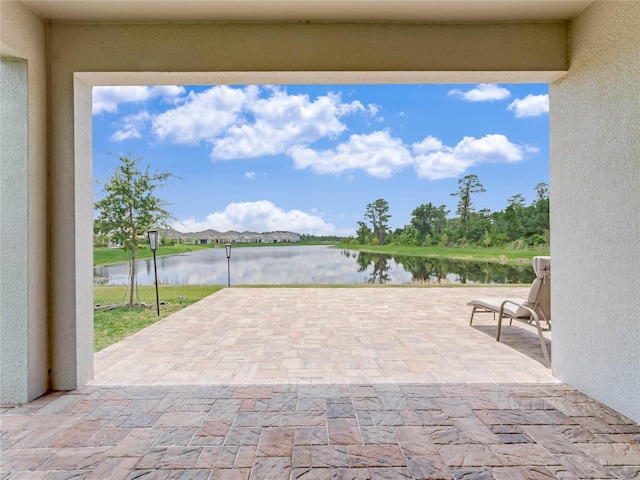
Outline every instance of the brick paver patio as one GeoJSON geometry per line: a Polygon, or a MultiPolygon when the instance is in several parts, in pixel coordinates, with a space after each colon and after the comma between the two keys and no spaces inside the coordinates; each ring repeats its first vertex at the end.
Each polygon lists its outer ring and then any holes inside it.
{"type": "Polygon", "coordinates": [[[518,325],[504,327],[501,343],[494,341],[495,324],[489,314],[468,326],[467,299],[482,296],[523,296],[526,288],[472,288],[226,289],[97,354],[95,380],[77,391],[52,393],[28,404],[3,407],[0,419],[1,440],[0,479],[249,479],[525,479],[640,478],[640,426],[553,378],[543,362],[535,330],[518,325]]]}

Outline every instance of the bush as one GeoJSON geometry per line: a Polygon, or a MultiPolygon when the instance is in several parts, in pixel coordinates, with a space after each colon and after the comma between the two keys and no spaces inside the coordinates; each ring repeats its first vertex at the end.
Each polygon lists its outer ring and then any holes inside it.
{"type": "Polygon", "coordinates": [[[528,240],[529,245],[546,245],[548,244],[548,240],[545,236],[536,234],[529,237],[528,240]]]}
{"type": "Polygon", "coordinates": [[[179,241],[174,237],[163,237],[162,240],[162,245],[165,246],[174,246],[179,241]]]}
{"type": "Polygon", "coordinates": [[[518,238],[510,243],[506,248],[509,250],[522,250],[526,249],[526,245],[522,238],[518,238]]]}

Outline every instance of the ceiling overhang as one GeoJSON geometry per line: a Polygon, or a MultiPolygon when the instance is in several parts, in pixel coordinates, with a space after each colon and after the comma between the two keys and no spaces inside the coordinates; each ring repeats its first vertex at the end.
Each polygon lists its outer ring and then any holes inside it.
{"type": "Polygon", "coordinates": [[[322,23],[347,22],[452,23],[539,22],[551,22],[566,21],[580,14],[594,0],[348,0],[137,0],[23,0],[23,3],[43,18],[55,22],[98,22],[121,23],[174,22],[303,22],[322,23]]]}

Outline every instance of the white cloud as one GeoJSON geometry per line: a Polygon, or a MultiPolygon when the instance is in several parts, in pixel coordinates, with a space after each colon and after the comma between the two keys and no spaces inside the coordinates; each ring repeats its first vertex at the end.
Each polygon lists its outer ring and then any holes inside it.
{"type": "Polygon", "coordinates": [[[293,158],[295,167],[299,169],[310,168],[313,172],[323,174],[331,173],[337,174],[350,170],[362,169],[373,177],[388,178],[394,173],[401,170],[412,163],[411,155],[400,139],[391,137],[388,131],[378,131],[370,134],[360,135],[355,134],[351,136],[348,142],[338,145],[335,150],[316,151],[306,147],[295,147],[291,149],[290,154],[293,158]]]}
{"type": "Polygon", "coordinates": [[[316,151],[306,147],[294,147],[290,153],[294,161],[294,166],[299,169],[308,168],[319,174],[340,174],[347,171],[363,170],[372,177],[387,178],[409,166],[413,166],[419,178],[427,178],[433,180],[459,176],[469,168],[484,163],[511,163],[523,160],[527,154],[538,152],[535,146],[513,144],[504,135],[492,134],[479,138],[465,137],[456,145],[452,147],[444,145],[440,139],[430,136],[413,144],[410,152],[400,139],[391,137],[387,131],[380,131],[367,135],[352,135],[348,142],[340,144],[335,150],[316,151]]]}
{"type": "Polygon", "coordinates": [[[415,154],[423,154],[439,150],[443,148],[443,144],[440,140],[436,138],[431,136],[427,136],[424,140],[413,144],[412,149],[415,154]]]}
{"type": "Polygon", "coordinates": [[[465,137],[454,147],[444,146],[440,149],[429,153],[416,156],[415,161],[416,172],[420,178],[428,178],[432,180],[459,176],[469,168],[478,164],[502,162],[511,163],[523,160],[526,153],[531,152],[531,148],[511,143],[504,135],[492,134],[481,138],[465,137]]]}
{"type": "Polygon", "coordinates": [[[511,95],[509,90],[506,89],[495,84],[480,84],[468,91],[464,92],[458,89],[453,89],[448,92],[448,96],[456,96],[466,101],[473,102],[492,101],[503,100],[507,98],[511,95]]]}
{"type": "Polygon", "coordinates": [[[319,214],[307,213],[300,210],[292,210],[286,211],[278,207],[271,202],[266,200],[262,201],[230,203],[223,211],[210,214],[204,220],[200,221],[190,218],[174,224],[173,228],[182,231],[194,232],[209,229],[213,229],[224,232],[229,230],[262,232],[280,230],[284,230],[302,233],[325,235],[334,234],[341,234],[333,224],[325,222],[319,214]]]}
{"type": "Polygon", "coordinates": [[[203,141],[213,142],[215,138],[240,119],[241,111],[249,104],[254,103],[257,99],[259,91],[256,86],[248,86],[242,89],[225,86],[216,86],[198,93],[191,92],[183,104],[159,115],[153,119],[152,131],[157,138],[164,141],[181,144],[196,144],[203,141]]]}
{"type": "MultiPolygon", "coordinates": [[[[306,95],[289,95],[284,87],[247,87],[214,86],[198,93],[191,92],[188,96],[174,97],[176,106],[154,117],[146,111],[123,117],[111,140],[118,141],[142,137],[148,128],[161,141],[183,144],[196,144],[204,142],[212,147],[212,159],[252,158],[285,153],[291,156],[296,169],[308,169],[317,174],[348,174],[346,181],[353,181],[355,171],[362,170],[372,177],[387,178],[412,165],[419,178],[438,179],[459,176],[472,166],[489,162],[517,162],[538,150],[533,146],[513,144],[504,135],[494,134],[481,138],[465,137],[455,146],[445,146],[440,139],[431,136],[407,146],[401,138],[393,137],[387,129],[365,134],[354,134],[333,149],[315,150],[309,145],[322,138],[335,139],[347,129],[341,117],[357,112],[377,118],[379,107],[374,104],[364,106],[358,101],[343,103],[339,94],[331,93],[311,99],[306,95]]],[[[103,108],[124,101],[136,101],[153,95],[168,94],[179,95],[181,87],[110,87],[95,94],[103,108]]],[[[449,95],[458,95],[470,101],[492,100],[509,97],[509,91],[494,84],[481,84],[467,92],[452,90],[449,95]]],[[[516,116],[534,115],[541,110],[548,111],[548,95],[529,96],[515,100],[507,109],[516,111],[516,116]]],[[[244,174],[247,179],[257,178],[257,172],[248,171],[244,174]]]]}
{"type": "Polygon", "coordinates": [[[534,95],[531,94],[522,99],[516,99],[506,108],[510,111],[514,111],[516,118],[532,117],[539,116],[549,113],[549,101],[548,94],[534,95]]]}
{"type": "Polygon", "coordinates": [[[144,111],[139,112],[139,113],[123,117],[120,123],[122,127],[111,136],[111,140],[116,141],[122,141],[131,138],[142,138],[142,131],[151,118],[148,112],[144,111]]]}
{"type": "Polygon", "coordinates": [[[182,104],[155,117],[152,123],[152,133],[161,141],[182,144],[197,144],[203,141],[212,146],[211,158],[224,160],[256,157],[286,153],[293,145],[307,145],[325,137],[334,138],[342,133],[347,128],[339,119],[345,115],[360,111],[375,115],[378,111],[376,105],[370,104],[366,108],[358,101],[343,103],[339,95],[330,93],[312,100],[306,95],[289,95],[284,88],[248,86],[244,88],[235,88],[228,86],[215,86],[199,93],[190,93],[182,104]],[[270,94],[265,98],[260,98],[260,93],[266,90],[270,94]]]}
{"type": "Polygon", "coordinates": [[[231,127],[215,140],[211,155],[213,159],[255,158],[264,155],[273,155],[283,153],[295,145],[306,145],[324,137],[334,138],[345,130],[346,126],[338,119],[344,115],[365,109],[358,100],[348,104],[342,103],[339,95],[333,94],[318,97],[313,103],[307,95],[288,95],[285,90],[274,88],[271,96],[246,104],[246,109],[253,117],[252,121],[247,119],[231,127]]]}
{"type": "Polygon", "coordinates": [[[185,90],[183,86],[99,86],[93,87],[92,96],[93,114],[108,112],[112,113],[117,112],[119,103],[140,102],[155,97],[165,97],[170,98],[179,96],[184,94],[185,90]]]}

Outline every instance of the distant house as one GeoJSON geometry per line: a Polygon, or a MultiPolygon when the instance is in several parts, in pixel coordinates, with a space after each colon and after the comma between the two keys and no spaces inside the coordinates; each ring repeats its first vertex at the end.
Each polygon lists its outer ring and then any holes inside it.
{"type": "Polygon", "coordinates": [[[268,243],[298,243],[300,240],[300,235],[296,233],[290,232],[279,232],[272,232],[263,234],[263,242],[268,243]]]}
{"type": "Polygon", "coordinates": [[[206,230],[199,232],[188,232],[184,233],[172,229],[161,231],[163,237],[172,237],[177,239],[180,243],[187,244],[215,244],[238,243],[298,243],[300,240],[300,235],[293,232],[280,231],[264,233],[260,233],[248,231],[240,232],[232,230],[225,232],[221,232],[211,229],[206,230]]]}

